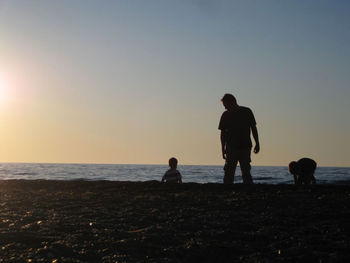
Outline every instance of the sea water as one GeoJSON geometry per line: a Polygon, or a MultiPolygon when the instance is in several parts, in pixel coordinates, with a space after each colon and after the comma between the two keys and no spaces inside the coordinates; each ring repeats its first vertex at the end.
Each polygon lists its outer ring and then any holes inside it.
{"type": "MultiPolygon", "coordinates": [[[[165,165],[143,165],[101,164],[60,164],[28,163],[0,163],[0,180],[17,179],[21,179],[34,180],[38,179],[53,180],[88,180],[95,181],[99,180],[122,181],[144,181],[155,180],[159,181],[169,166],[165,165]]],[[[222,183],[223,179],[223,166],[187,165],[181,165],[177,168],[181,173],[183,177],[183,182],[208,183],[222,183]]],[[[252,166],[252,175],[255,183],[266,184],[293,184],[293,178],[289,173],[287,167],[269,166],[252,166]]],[[[350,184],[350,168],[344,167],[318,167],[315,173],[317,183],[346,184],[350,184]]],[[[239,167],[237,167],[235,182],[242,183],[241,173],[239,167]]]]}

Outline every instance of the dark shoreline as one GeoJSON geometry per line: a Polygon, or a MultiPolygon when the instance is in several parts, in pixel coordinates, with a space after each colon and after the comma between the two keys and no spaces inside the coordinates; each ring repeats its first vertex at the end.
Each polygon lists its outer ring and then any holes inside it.
{"type": "Polygon", "coordinates": [[[16,180],[0,180],[0,262],[196,262],[346,262],[350,260],[350,185],[317,185],[297,187],[293,185],[234,185],[185,183],[181,185],[160,184],[154,181],[146,182],[76,181],[16,180]]]}

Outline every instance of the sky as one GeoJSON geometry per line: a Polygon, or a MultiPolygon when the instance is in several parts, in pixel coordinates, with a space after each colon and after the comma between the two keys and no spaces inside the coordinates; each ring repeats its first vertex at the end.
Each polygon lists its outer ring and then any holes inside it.
{"type": "Polygon", "coordinates": [[[296,0],[290,1],[268,0],[217,1],[203,0],[117,0],[113,1],[65,0],[55,1],[33,0],[0,0],[0,162],[97,163],[130,164],[166,164],[170,157],[176,156],[181,164],[208,165],[222,165],[218,123],[224,109],[220,100],[225,93],[233,93],[240,105],[251,108],[257,121],[261,150],[259,154],[252,154],[252,165],[287,165],[290,161],[305,157],[315,158],[319,166],[350,166],[350,2],[338,0],[296,0]]]}

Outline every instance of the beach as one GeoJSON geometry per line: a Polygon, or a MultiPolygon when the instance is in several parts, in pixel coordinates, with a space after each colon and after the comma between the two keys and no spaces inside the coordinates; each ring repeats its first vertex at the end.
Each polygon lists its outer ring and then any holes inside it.
{"type": "Polygon", "coordinates": [[[317,185],[305,186],[283,185],[235,185],[187,183],[183,184],[162,184],[155,181],[139,182],[86,181],[14,180],[2,180],[0,184],[0,262],[192,262],[196,261],[209,262],[348,262],[350,258],[350,185],[317,185]]]}

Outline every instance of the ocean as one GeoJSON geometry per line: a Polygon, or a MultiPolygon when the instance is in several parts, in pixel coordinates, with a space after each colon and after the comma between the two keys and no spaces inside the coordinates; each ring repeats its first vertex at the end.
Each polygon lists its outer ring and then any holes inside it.
{"type": "MultiPolygon", "coordinates": [[[[36,179],[55,180],[88,180],[95,181],[99,180],[120,181],[144,181],[155,180],[160,181],[162,176],[169,167],[166,165],[138,165],[106,164],[61,164],[27,163],[0,163],[0,180],[17,179],[38,180],[36,179]]],[[[181,165],[177,168],[181,173],[183,177],[183,182],[206,183],[222,183],[223,175],[223,166],[187,165],[181,165]]],[[[293,184],[293,178],[289,173],[287,167],[269,166],[252,166],[252,174],[254,183],[265,184],[293,184]]],[[[318,167],[315,173],[317,183],[323,184],[327,183],[336,184],[350,184],[350,167],[318,167]]],[[[235,182],[240,184],[242,181],[240,170],[238,166],[236,173],[235,182]]]]}

